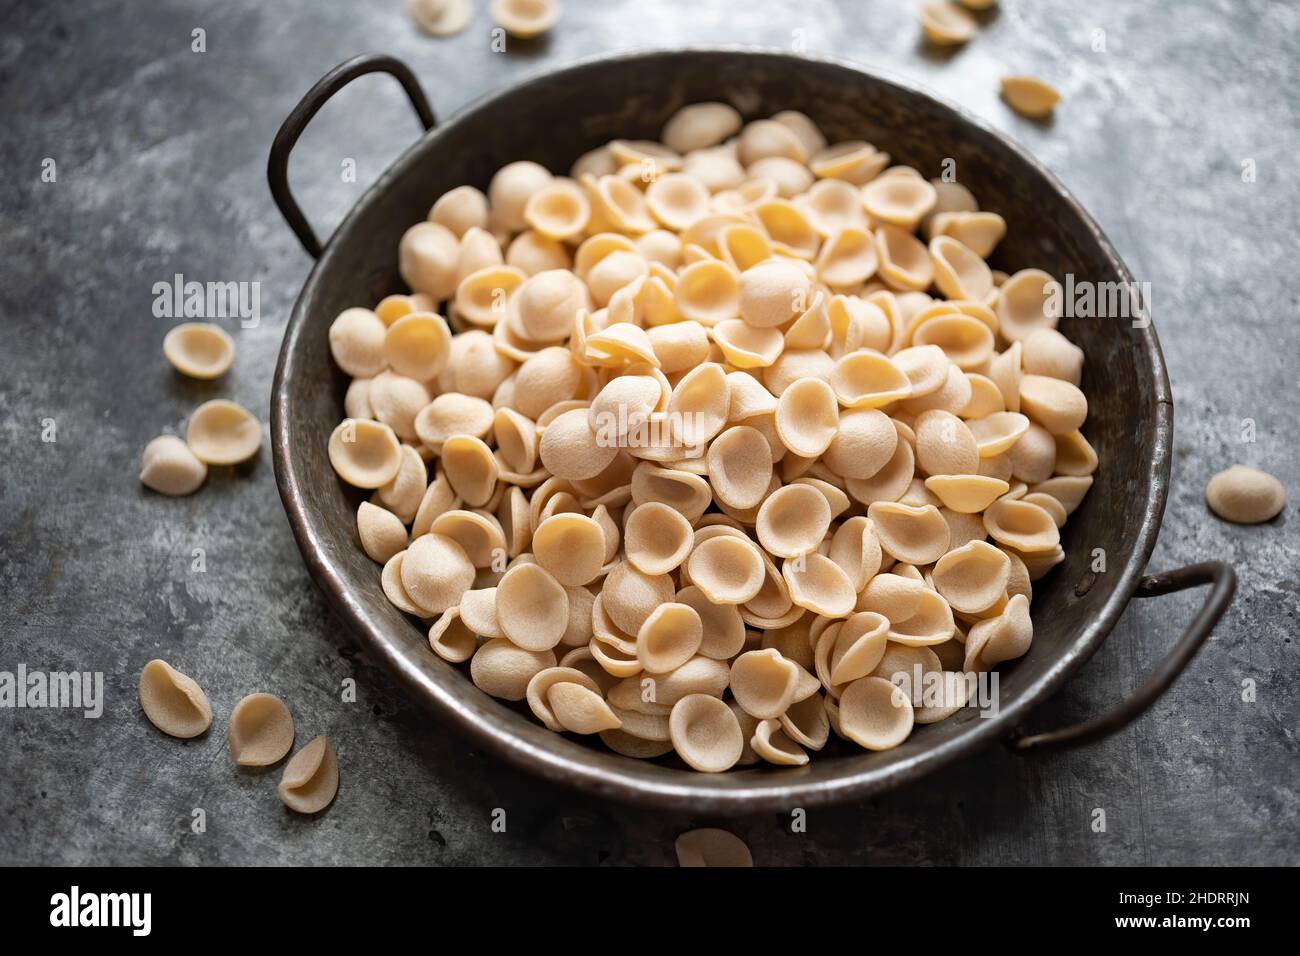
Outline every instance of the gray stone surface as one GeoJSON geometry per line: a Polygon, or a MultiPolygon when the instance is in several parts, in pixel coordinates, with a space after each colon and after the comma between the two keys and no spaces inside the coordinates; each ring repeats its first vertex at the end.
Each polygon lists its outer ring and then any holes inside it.
{"type": "MultiPolygon", "coordinates": [[[[667,863],[675,834],[692,824],[721,821],[747,839],[761,863],[1300,863],[1296,693],[1297,537],[1291,511],[1266,527],[1226,526],[1207,515],[1201,493],[1208,476],[1237,460],[1267,468],[1300,493],[1300,452],[1294,439],[1297,362],[1295,244],[1300,218],[1293,166],[1299,143],[1300,7],[1269,2],[1046,3],[1006,0],[967,49],[939,57],[919,45],[910,2],[570,0],[551,38],[502,55],[490,51],[485,2],[468,33],[440,42],[414,32],[397,1],[227,0],[220,4],[91,0],[76,4],[6,2],[0,15],[0,318],[0,668],[103,671],[108,705],[98,721],[55,710],[0,710],[0,863],[667,863]],[[144,491],[136,480],[140,448],[161,430],[177,430],[198,401],[226,395],[265,416],[279,334],[310,264],[270,203],[263,169],[277,123],[319,74],[356,51],[389,50],[415,67],[441,114],[541,67],[625,47],[750,42],[841,55],[918,79],[1010,132],[1050,165],[1098,218],[1139,278],[1150,282],[1177,403],[1173,490],[1153,567],[1168,568],[1215,556],[1237,564],[1240,595],[1216,635],[1175,688],[1128,732],[1069,754],[1023,761],[996,748],[902,792],[810,816],[807,834],[791,835],[785,817],[703,821],[609,806],[541,783],[472,750],[411,703],[355,649],[307,577],[281,511],[266,447],[250,467],[217,471],[199,495],[172,501],[144,491]],[[239,697],[260,689],[290,700],[302,740],[327,732],[338,748],[344,780],[336,805],[316,820],[287,814],[273,792],[279,774],[236,773],[226,754],[222,720],[239,697]],[[226,380],[205,386],[175,376],[159,354],[168,320],[152,316],[153,284],[179,272],[192,279],[260,281],[262,323],[235,333],[239,358],[226,380]],[[161,737],[140,715],[134,687],[142,664],[161,655],[202,681],[219,715],[212,733],[188,744],[161,737]],[[996,97],[1001,72],[1040,73],[1066,96],[1054,123],[1019,120],[996,97]],[[494,807],[508,809],[506,834],[488,828],[494,807]],[[358,703],[339,701],[344,679],[356,678],[358,703]],[[206,29],[207,53],[191,52],[192,29],[206,29]],[[57,161],[57,183],[41,182],[44,158],[57,161]],[[206,811],[206,833],[190,831],[193,809],[206,811]],[[1107,832],[1092,831],[1093,808],[1105,808],[1107,832]],[[57,442],[41,441],[43,419],[56,422],[57,442]],[[1242,443],[1243,419],[1255,422],[1255,443],[1242,443]],[[204,549],[206,572],[192,570],[194,548],[204,549]],[[1254,703],[1241,700],[1245,680],[1258,687],[1254,703]]],[[[416,133],[415,123],[386,79],[352,86],[320,115],[294,156],[293,178],[308,214],[323,232],[416,133]],[[358,184],[339,181],[345,157],[358,161],[358,184]]],[[[1200,600],[1190,593],[1132,606],[1098,656],[1036,716],[1039,727],[1080,719],[1119,699],[1143,680],[1200,600]]]]}

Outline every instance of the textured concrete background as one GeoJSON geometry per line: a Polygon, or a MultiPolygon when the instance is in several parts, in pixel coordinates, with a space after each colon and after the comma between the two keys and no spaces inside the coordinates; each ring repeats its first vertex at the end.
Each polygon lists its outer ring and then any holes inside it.
{"type": "MultiPolygon", "coordinates": [[[[1295,624],[1300,543],[1290,511],[1266,527],[1232,527],[1207,516],[1201,492],[1210,474],[1238,460],[1272,470],[1300,496],[1300,454],[1294,439],[1297,370],[1295,239],[1300,230],[1294,163],[1299,143],[1300,7],[1261,0],[1004,2],[969,47],[944,57],[921,47],[909,0],[695,1],[571,0],[551,38],[501,55],[490,51],[485,2],[467,33],[441,42],[416,33],[397,0],[226,0],[220,2],[85,0],[76,4],[0,2],[0,318],[0,669],[103,670],[108,704],[98,721],[57,710],[0,710],[0,863],[667,863],[675,835],[692,824],[721,822],[747,839],[760,863],[1300,863],[1295,624]],[[218,469],[198,495],[174,501],[144,491],[136,481],[140,448],[162,430],[179,430],[198,401],[229,396],[265,417],[280,331],[310,264],[272,206],[263,177],[267,150],[279,121],[322,71],[361,50],[391,51],[415,67],[440,115],[541,67],[620,48],[717,43],[802,44],[917,78],[1009,131],[1054,169],[1101,222],[1139,279],[1149,281],[1177,404],[1173,490],[1153,568],[1169,568],[1213,556],[1236,563],[1241,589],[1225,623],[1174,689],[1126,733],[1075,752],[1027,762],[995,749],[897,794],[811,815],[806,834],[791,835],[787,817],[708,821],[628,810],[544,785],[470,749],[407,700],[354,648],[307,577],[279,506],[267,449],[237,474],[218,469]],[[338,751],[344,780],[337,803],[317,820],[289,815],[273,792],[280,773],[237,773],[225,752],[224,718],[240,696],[261,689],[290,701],[301,741],[328,732],[338,751]],[[203,385],[174,375],[159,351],[169,321],[151,315],[152,285],[179,272],[191,280],[260,281],[263,319],[257,329],[236,329],[237,363],[223,382],[203,385]],[[134,687],[142,664],[161,655],[202,682],[218,714],[212,732],[188,744],[162,737],[140,715],[134,687]],[[1010,114],[995,93],[1002,72],[1040,73],[1065,94],[1055,122],[1038,126],[1010,114]],[[494,807],[508,809],[506,834],[488,827],[494,807]],[[344,679],[356,678],[358,702],[339,701],[344,679]],[[207,53],[191,52],[193,29],[206,29],[207,53]],[[43,159],[56,160],[57,182],[41,182],[43,159]],[[193,809],[205,810],[206,833],[191,832],[193,809]],[[1094,808],[1106,810],[1106,833],[1093,832],[1094,808]],[[54,420],[57,442],[41,441],[43,420],[54,420]],[[1256,441],[1242,442],[1243,419],[1255,421],[1256,441]],[[193,549],[204,549],[206,572],[193,571],[193,549]],[[1243,702],[1243,681],[1254,681],[1258,698],[1243,702]]],[[[357,82],[323,111],[295,153],[292,175],[305,209],[323,233],[416,134],[416,124],[388,79],[357,82]],[[356,159],[358,183],[340,183],[341,162],[356,159]]],[[[1035,719],[1043,729],[1093,714],[1141,683],[1200,600],[1187,594],[1133,605],[1100,653],[1035,719]]]]}

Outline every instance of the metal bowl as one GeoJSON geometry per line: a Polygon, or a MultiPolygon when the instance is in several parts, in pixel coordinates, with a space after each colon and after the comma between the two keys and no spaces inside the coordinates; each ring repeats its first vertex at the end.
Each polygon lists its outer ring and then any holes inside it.
{"type": "Polygon", "coordinates": [[[793,108],[811,115],[832,142],[862,138],[932,176],[950,162],[984,207],[1004,215],[1009,229],[992,262],[1008,272],[1033,265],[1063,279],[1130,286],[1133,278],[1097,225],[1053,175],[1016,145],[978,119],[910,84],[845,62],[745,49],[635,53],[595,59],[546,73],[479,100],[437,126],[418,83],[404,64],[373,54],[345,62],[317,83],[285,122],[270,153],[269,176],[274,197],[308,252],[319,257],[288,322],[274,381],[271,419],[275,473],[289,520],[310,571],[334,607],[367,648],[417,700],[484,748],[529,771],[601,796],[700,813],[733,813],[816,806],[875,793],[912,781],[999,739],[1022,751],[1082,742],[1121,728],[1154,701],[1185,666],[1231,600],[1235,579],[1227,565],[1212,563],[1143,578],[1167,500],[1173,404],[1161,350],[1149,320],[1064,317],[1059,328],[1086,352],[1087,436],[1102,461],[1090,493],[1064,530],[1065,561],[1034,586],[1034,643],[1026,657],[1000,668],[1000,710],[985,718],[969,707],[937,725],[918,726],[902,747],[870,754],[834,741],[803,768],[758,767],[714,775],[697,774],[670,760],[639,762],[543,728],[527,714],[484,695],[461,671],[430,653],[424,628],[395,609],[382,594],[377,566],[359,549],[355,528],[356,493],[335,479],[326,455],[327,438],[341,417],[345,379],[331,360],[326,331],[337,312],[403,290],[395,256],[400,237],[449,188],[468,183],[484,189],[497,167],[526,158],[563,172],[580,153],[615,138],[655,138],[672,112],[691,101],[728,100],[750,119],[793,108]],[[358,75],[383,71],[399,79],[428,132],[383,173],[321,247],[288,190],[288,155],[306,123],[331,95],[358,75]],[[1118,708],[1082,725],[1027,738],[1015,728],[1098,649],[1131,599],[1205,583],[1214,585],[1202,611],[1149,681],[1118,708]],[[1093,571],[1096,549],[1104,549],[1105,571],[1093,571]]]}

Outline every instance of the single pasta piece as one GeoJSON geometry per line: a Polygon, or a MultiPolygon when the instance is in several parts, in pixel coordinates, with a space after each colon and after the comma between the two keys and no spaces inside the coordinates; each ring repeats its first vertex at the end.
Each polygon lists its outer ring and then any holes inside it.
{"type": "Polygon", "coordinates": [[[1017,113],[1032,119],[1044,119],[1052,114],[1055,106],[1061,99],[1060,93],[1053,87],[1039,78],[1026,75],[1004,76],[1001,81],[1001,92],[1004,99],[1017,113]]]}
{"type": "Polygon", "coordinates": [[[228,744],[232,760],[239,766],[258,767],[270,766],[280,761],[292,748],[294,737],[294,723],[288,708],[278,696],[265,693],[255,693],[242,698],[232,711],[227,724],[228,744]]]}
{"type": "Polygon", "coordinates": [[[1286,494],[1281,482],[1271,474],[1236,463],[1228,469],[1213,476],[1207,485],[1205,495],[1207,503],[1215,514],[1228,521],[1251,524],[1269,521],[1281,511],[1286,503],[1286,494]]]}
{"type": "Polygon", "coordinates": [[[705,694],[696,693],[684,696],[673,705],[669,720],[670,739],[677,754],[693,769],[703,772],[722,772],[734,766],[742,755],[744,744],[739,722],[729,706],[716,697],[705,694]]]}
{"type": "Polygon", "coordinates": [[[139,699],[145,715],[154,726],[168,735],[182,739],[197,737],[207,731],[212,721],[212,709],[207,697],[200,686],[191,678],[159,659],[148,661],[142,671],[139,682],[139,699]]]}
{"type": "Polygon", "coordinates": [[[336,757],[326,737],[318,736],[296,753],[286,765],[277,792],[280,799],[288,808],[298,813],[313,814],[325,809],[334,799],[337,794],[339,785],[339,771],[336,757]]]}
{"type": "Polygon", "coordinates": [[[472,18],[473,8],[469,0],[407,0],[407,13],[418,28],[431,36],[440,37],[450,36],[463,31],[472,18]]]}
{"type": "Polygon", "coordinates": [[[946,46],[960,45],[970,41],[978,28],[978,24],[970,14],[954,3],[946,2],[926,2],[917,7],[917,17],[921,24],[926,39],[937,45],[946,46]]]}
{"type": "Polygon", "coordinates": [[[234,357],[234,342],[220,326],[210,323],[183,323],[172,328],[164,338],[163,349],[166,358],[177,370],[190,377],[201,379],[216,379],[229,369],[234,357]]]}
{"type": "Polygon", "coordinates": [[[728,831],[709,828],[686,831],[675,840],[675,850],[679,865],[683,867],[753,867],[752,855],[744,842],[728,831]]]}
{"type": "Polygon", "coordinates": [[[157,492],[171,496],[185,496],[197,491],[206,479],[207,465],[195,455],[188,444],[176,436],[162,435],[149,442],[143,451],[140,479],[143,484],[157,492]]]}
{"type": "Polygon", "coordinates": [[[231,465],[241,463],[256,455],[260,446],[262,433],[261,425],[254,416],[241,406],[228,400],[218,399],[201,404],[191,416],[186,435],[186,441],[194,455],[208,465],[231,465]]]}

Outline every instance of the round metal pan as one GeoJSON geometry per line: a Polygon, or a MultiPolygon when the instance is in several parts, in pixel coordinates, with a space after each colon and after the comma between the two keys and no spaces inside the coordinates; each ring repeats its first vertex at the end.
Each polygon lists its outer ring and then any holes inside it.
{"type": "Polygon", "coordinates": [[[337,312],[405,289],[397,273],[397,242],[445,190],[466,183],[484,188],[497,167],[525,158],[563,172],[580,153],[615,138],[654,138],[673,111],[692,101],[725,100],[751,119],[789,108],[810,114],[832,141],[864,139],[932,176],[952,160],[958,178],[1009,225],[992,265],[1009,272],[1031,266],[1080,282],[1131,284],[1133,278],[1095,222],[1047,169],[982,121],[908,83],[848,63],[744,48],[623,54],[590,60],[540,75],[479,100],[439,125],[410,69],[390,57],[368,54],[343,63],[315,85],[285,122],[273,146],[268,169],[273,196],[307,251],[318,259],[288,322],[273,386],[271,421],[275,472],[285,508],[307,566],[333,606],[366,647],[416,699],[487,750],[544,777],[615,799],[699,813],[736,813],[823,805],[899,787],[1000,739],[1020,752],[1084,742],[1122,728],[1155,700],[1186,665],[1231,601],[1235,580],[1230,567],[1213,561],[1165,574],[1143,576],[1166,507],[1174,406],[1155,330],[1146,317],[1063,318],[1059,328],[1087,353],[1083,386],[1091,406],[1085,432],[1101,459],[1092,490],[1064,530],[1065,561],[1034,586],[1034,645],[1025,657],[1000,668],[1000,707],[992,717],[968,708],[940,723],[920,727],[896,750],[870,754],[835,741],[803,768],[761,767],[715,775],[698,774],[670,761],[639,762],[545,729],[525,714],[484,695],[457,669],[431,654],[424,629],[392,607],[381,592],[378,570],[355,541],[356,494],[337,481],[326,458],[327,437],[341,417],[345,380],[331,361],[326,332],[337,312]],[[320,243],[288,190],[288,156],[303,127],[331,95],[359,75],[387,72],[401,83],[426,131],[370,188],[325,243],[320,243]],[[1031,711],[1055,692],[1102,644],[1131,598],[1151,596],[1211,583],[1205,605],[1147,683],[1114,710],[1078,726],[1028,737],[1016,731],[1031,711]]]}

